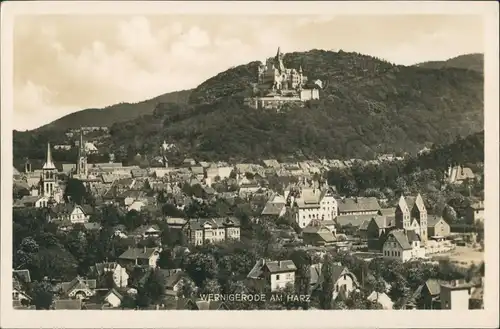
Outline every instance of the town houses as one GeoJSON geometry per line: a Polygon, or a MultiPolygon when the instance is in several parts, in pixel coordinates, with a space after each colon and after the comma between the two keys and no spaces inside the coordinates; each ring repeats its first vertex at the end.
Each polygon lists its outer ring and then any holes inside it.
{"type": "MultiPolygon", "coordinates": [[[[14,220],[22,223],[32,217],[38,220],[47,242],[65,249],[53,259],[63,259],[68,265],[50,264],[62,270],[41,272],[24,256],[35,242],[46,262],[54,251],[29,235],[22,236],[16,245],[17,250],[13,304],[16,309],[28,309],[38,301],[29,288],[34,285],[50,285],[51,303],[43,307],[53,309],[239,309],[235,304],[201,299],[201,292],[225,289],[279,293],[298,289],[311,298],[311,302],[292,306],[301,309],[320,308],[317,303],[324,299],[324,287],[330,287],[333,305],[362,296],[363,303],[389,309],[394,307],[411,308],[412,302],[393,297],[388,288],[382,289],[374,283],[391,279],[374,276],[374,267],[362,265],[368,262],[433,265],[432,259],[442,257],[458,248],[453,239],[457,237],[467,239],[468,235],[457,230],[445,211],[438,213],[429,210],[428,193],[395,193],[391,196],[376,196],[366,193],[344,193],[327,178],[329,170],[360,165],[360,160],[324,159],[290,162],[267,159],[260,163],[210,162],[187,156],[180,161],[172,161],[167,155],[177,147],[164,141],[158,148],[160,154],[146,166],[140,163],[94,162],[90,160],[95,151],[85,146],[84,133],[74,131],[73,136],[78,139],[75,163],[59,163],[54,160],[52,147],[48,143],[43,163],[28,159],[14,171],[14,187],[24,191],[13,199],[14,220]],[[161,289],[157,295],[151,287],[161,289]]],[[[469,294],[464,284],[448,280],[436,286],[431,283],[412,288],[412,295],[432,294],[434,307],[463,309],[466,299],[480,304],[480,288],[476,283],[469,294]]],[[[484,221],[484,202],[476,199],[464,209],[464,222],[471,226],[484,221]]],[[[32,224],[15,224],[19,234],[27,234],[21,228],[32,224]]],[[[458,189],[466,185],[447,182],[458,189]]],[[[389,157],[386,162],[402,160],[389,157]]],[[[431,307],[427,302],[417,307],[431,307]]],[[[67,152],[59,146],[57,152],[67,152]]]]}

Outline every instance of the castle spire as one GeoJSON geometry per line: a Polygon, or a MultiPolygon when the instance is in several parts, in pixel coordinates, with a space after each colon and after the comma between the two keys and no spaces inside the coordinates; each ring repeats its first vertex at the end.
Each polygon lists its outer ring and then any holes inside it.
{"type": "Polygon", "coordinates": [[[56,169],[52,159],[50,144],[50,141],[47,145],[46,161],[42,168],[43,169],[45,170],[56,169]]]}

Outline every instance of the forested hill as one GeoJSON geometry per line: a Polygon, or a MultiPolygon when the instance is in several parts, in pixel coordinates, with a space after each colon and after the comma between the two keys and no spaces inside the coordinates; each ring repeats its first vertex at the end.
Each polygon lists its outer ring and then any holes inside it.
{"type": "Polygon", "coordinates": [[[415,152],[427,144],[440,144],[453,142],[456,136],[465,136],[483,129],[483,75],[475,71],[453,68],[427,69],[414,66],[398,66],[372,57],[354,53],[313,50],[308,52],[286,54],[284,60],[286,66],[297,68],[301,65],[306,75],[312,80],[321,79],[325,86],[320,100],[307,103],[305,108],[290,107],[283,113],[253,110],[242,105],[241,99],[250,89],[249,82],[255,82],[256,66],[255,62],[229,69],[206,81],[192,91],[189,105],[159,104],[155,115],[142,117],[123,124],[113,126],[111,131],[113,147],[128,147],[129,152],[152,153],[163,140],[176,143],[184,154],[204,159],[232,159],[245,160],[293,155],[297,157],[360,158],[371,158],[380,153],[392,153],[415,152]]]}
{"type": "Polygon", "coordinates": [[[113,124],[134,119],[143,115],[151,114],[155,106],[160,102],[187,103],[190,94],[190,90],[183,90],[164,94],[151,99],[136,103],[121,103],[113,105],[100,109],[86,109],[69,114],[37,129],[40,130],[64,130],[70,128],[78,128],[82,126],[110,126],[113,124]]]}
{"type": "Polygon", "coordinates": [[[415,153],[425,145],[450,143],[458,136],[466,136],[483,129],[483,76],[480,72],[451,67],[429,68],[396,65],[373,57],[351,52],[312,50],[285,54],[284,61],[287,67],[302,68],[310,80],[321,79],[325,88],[320,92],[321,100],[308,102],[304,108],[290,106],[282,113],[253,110],[243,105],[242,100],[256,80],[258,62],[253,62],[226,70],[202,83],[193,90],[167,94],[138,104],[119,104],[103,110],[85,110],[60,119],[43,128],[43,138],[26,136],[22,133],[14,134],[14,143],[25,149],[39,149],[33,143],[62,138],[61,134],[50,137],[52,128],[57,127],[62,129],[84,125],[111,125],[111,137],[103,148],[112,150],[119,156],[134,154],[152,155],[158,152],[160,144],[165,140],[178,145],[178,157],[187,156],[210,160],[222,159],[244,161],[265,158],[285,158],[291,155],[297,158],[357,158],[370,159],[381,153],[415,153]]]}
{"type": "Polygon", "coordinates": [[[416,66],[423,68],[441,69],[442,68],[459,68],[463,69],[472,70],[482,73],[484,72],[484,54],[476,53],[474,54],[470,54],[462,55],[449,59],[445,61],[431,61],[418,64],[416,66]]]}

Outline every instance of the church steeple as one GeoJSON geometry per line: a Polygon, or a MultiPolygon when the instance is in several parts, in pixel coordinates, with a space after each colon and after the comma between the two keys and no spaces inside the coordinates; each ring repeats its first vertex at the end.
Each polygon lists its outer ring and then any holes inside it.
{"type": "Polygon", "coordinates": [[[47,145],[46,161],[42,168],[44,170],[49,170],[56,169],[52,159],[50,144],[50,141],[47,145]]]}
{"type": "Polygon", "coordinates": [[[85,147],[83,139],[83,131],[84,130],[80,129],[80,133],[79,150],[78,155],[77,170],[77,174],[80,175],[86,176],[87,174],[87,159],[85,147]]]}

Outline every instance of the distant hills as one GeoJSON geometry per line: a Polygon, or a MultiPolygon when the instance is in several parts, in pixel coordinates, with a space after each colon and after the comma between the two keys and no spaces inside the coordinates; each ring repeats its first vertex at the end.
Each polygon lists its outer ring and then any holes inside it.
{"type": "Polygon", "coordinates": [[[70,128],[78,128],[82,126],[110,126],[113,124],[134,119],[143,115],[151,114],[156,104],[164,102],[178,103],[182,104],[187,103],[190,94],[190,90],[184,90],[164,94],[151,99],[136,103],[121,103],[113,105],[100,109],[87,109],[72,113],[65,116],[39,128],[39,130],[56,129],[64,130],[70,128]]]}
{"type": "Polygon", "coordinates": [[[458,136],[465,136],[483,130],[483,76],[480,70],[461,67],[467,62],[472,63],[477,54],[461,56],[439,64],[433,62],[410,66],[395,65],[380,59],[352,52],[313,50],[285,54],[284,66],[297,68],[302,65],[305,75],[312,79],[321,79],[325,87],[320,93],[321,100],[308,102],[304,108],[290,106],[282,113],[254,110],[243,105],[243,97],[248,94],[256,77],[258,62],[253,62],[226,70],[207,80],[192,90],[166,94],[157,98],[136,104],[120,104],[101,110],[86,110],[71,114],[44,127],[62,129],[84,125],[111,125],[109,147],[120,151],[123,157],[133,154],[155,155],[164,139],[179,146],[179,156],[193,156],[199,159],[253,160],[261,158],[285,158],[291,155],[296,158],[326,157],[331,158],[372,158],[377,154],[415,152],[425,145],[450,143],[458,136]]]}
{"type": "Polygon", "coordinates": [[[416,66],[424,68],[438,69],[449,68],[458,68],[476,71],[482,73],[484,72],[484,55],[479,53],[471,54],[462,55],[449,59],[445,61],[432,61],[416,64],[416,66]]]}

